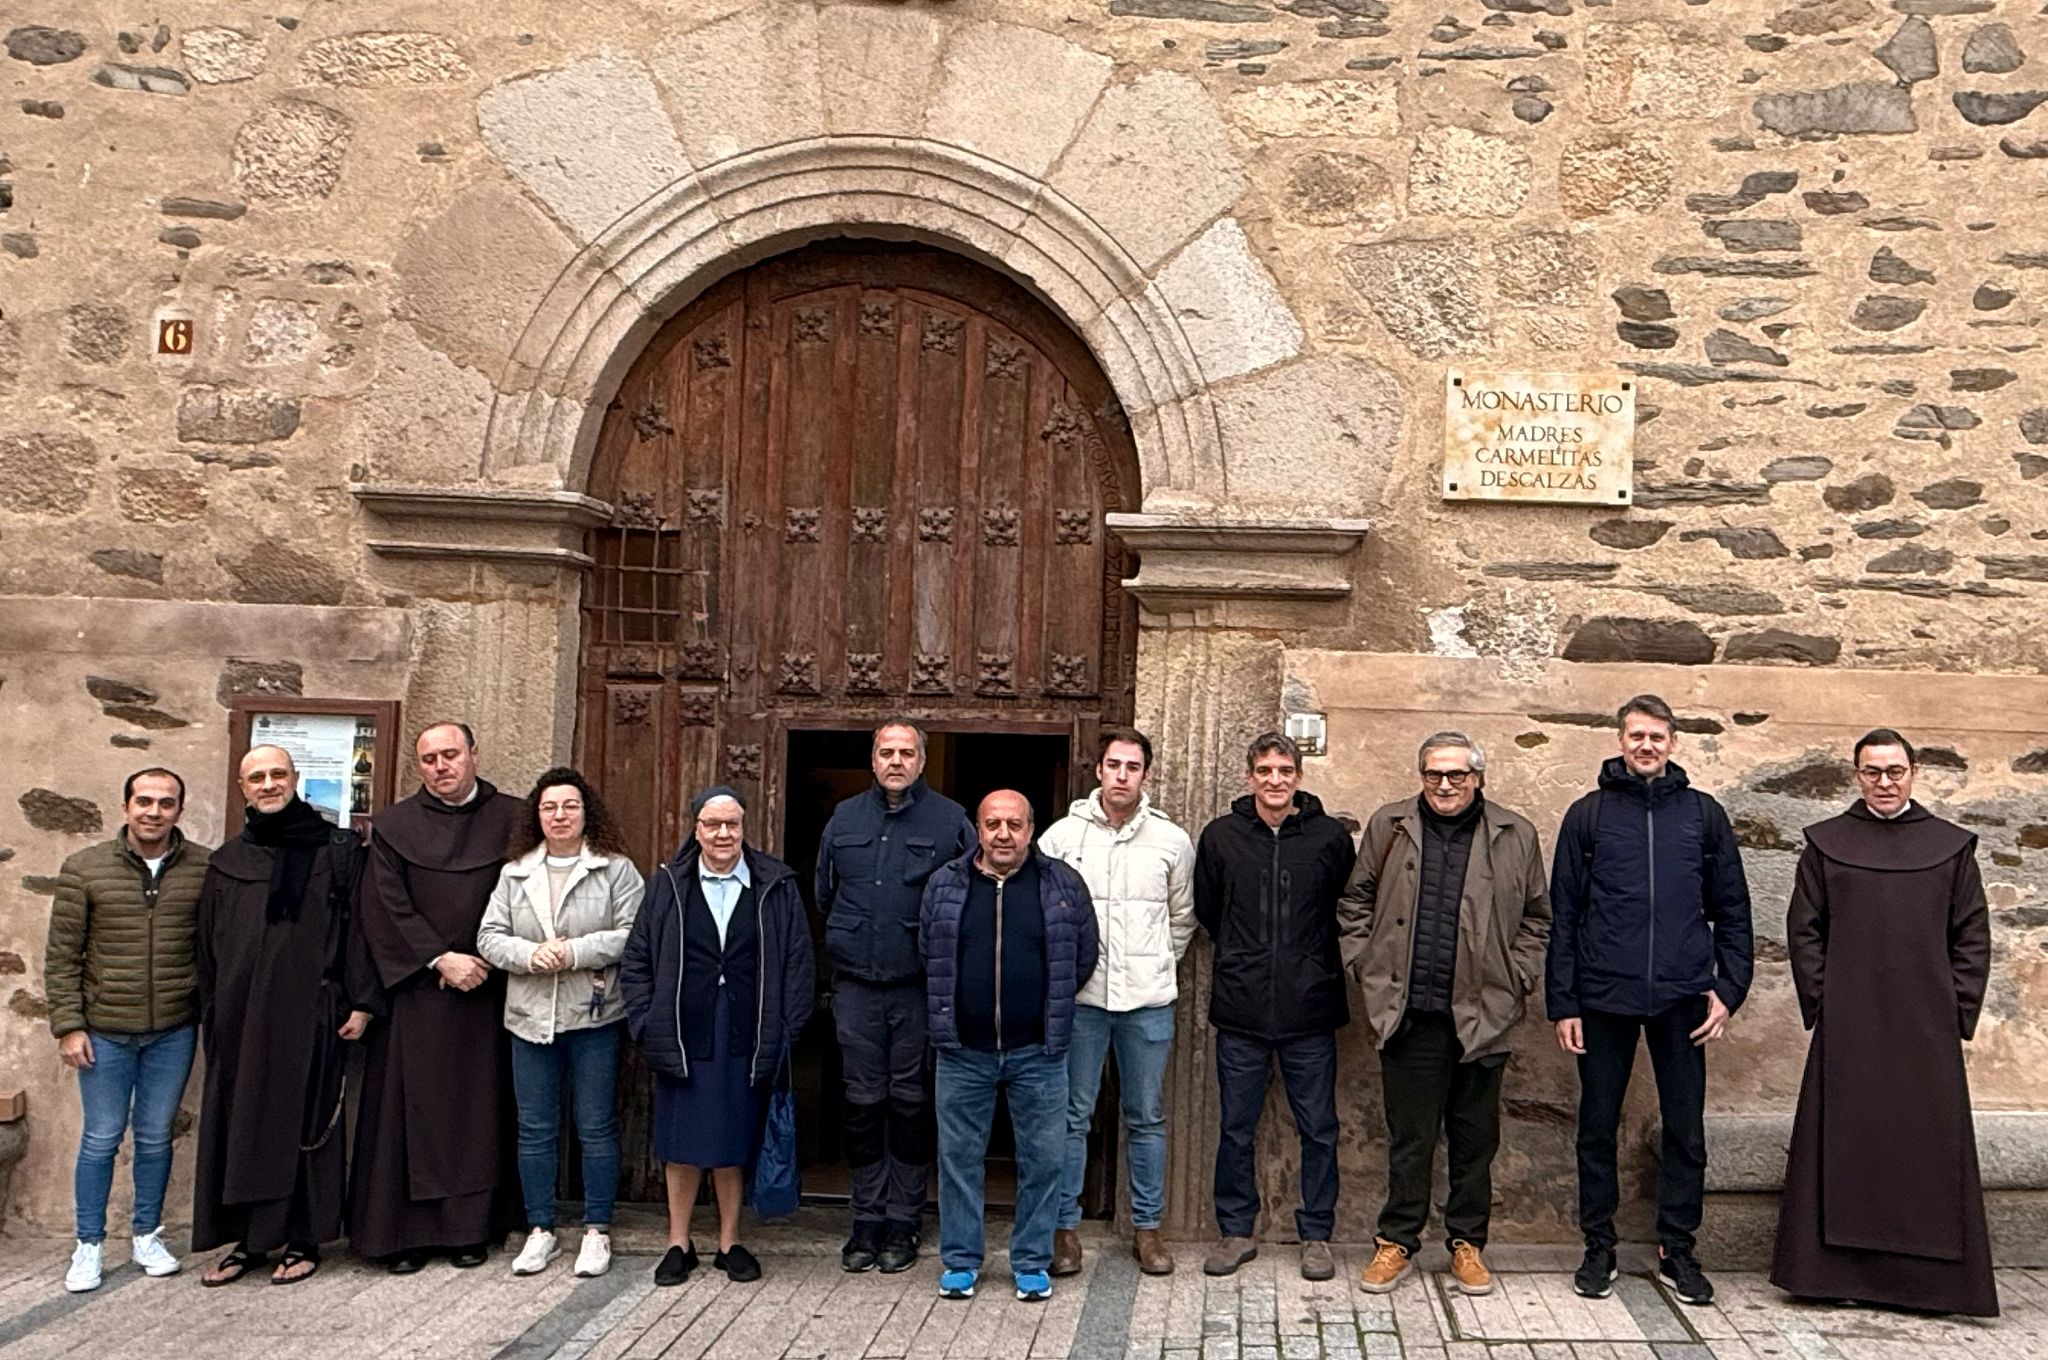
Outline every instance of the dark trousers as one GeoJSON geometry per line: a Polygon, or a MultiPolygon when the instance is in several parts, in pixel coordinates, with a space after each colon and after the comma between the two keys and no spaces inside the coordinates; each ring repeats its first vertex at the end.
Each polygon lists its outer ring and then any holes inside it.
{"type": "Polygon", "coordinates": [[[1428,1218],[1435,1149],[1440,1135],[1447,1138],[1449,1186],[1442,1219],[1447,1242],[1464,1241],[1483,1248],[1487,1241],[1491,1199],[1491,1165],[1499,1144],[1499,1101],[1506,1054],[1465,1063],[1450,1014],[1410,1012],[1380,1052],[1385,1113],[1389,1137],[1388,1194],[1378,1222],[1378,1235],[1415,1253],[1428,1218]]]}
{"type": "Polygon", "coordinates": [[[1647,1045],[1658,1090],[1661,1126],[1656,1230],[1659,1243],[1668,1249],[1692,1249],[1701,1220],[1706,1158],[1703,1114],[1706,1076],[1705,1050],[1689,1036],[1707,1018],[1707,1000],[1701,995],[1651,1017],[1587,1013],[1582,1016],[1585,1052],[1578,1060],[1581,1088],[1577,1140],[1580,1228],[1588,1247],[1612,1247],[1617,1240],[1612,1220],[1618,1204],[1617,1131],[1640,1035],[1647,1045]]]}
{"type": "Polygon", "coordinates": [[[1213,1197],[1218,1227],[1224,1236],[1251,1237],[1260,1207],[1254,1142],[1276,1058],[1301,1145],[1301,1206],[1296,1215],[1298,1237],[1305,1242],[1331,1238],[1338,1191],[1336,1148],[1339,1127],[1335,1104],[1336,1042],[1334,1033],[1274,1043],[1219,1031],[1215,1040],[1221,1124],[1215,1167],[1213,1197]]]}
{"type": "Polygon", "coordinates": [[[918,1224],[926,1201],[935,1138],[927,1063],[928,1046],[925,985],[922,981],[878,985],[842,977],[834,983],[833,1009],[842,1058],[846,1100],[844,1142],[850,1173],[853,1222],[918,1224]]]}

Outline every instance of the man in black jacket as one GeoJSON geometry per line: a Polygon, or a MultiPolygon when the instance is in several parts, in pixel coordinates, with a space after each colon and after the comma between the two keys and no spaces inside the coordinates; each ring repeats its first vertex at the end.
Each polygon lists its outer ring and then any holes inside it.
{"type": "Polygon", "coordinates": [[[1550,883],[1553,925],[1547,960],[1546,1002],[1562,1048],[1577,1056],[1581,1086],[1577,1143],[1580,1225],[1587,1251],[1573,1283],[1583,1297],[1606,1297],[1616,1274],[1614,1215],[1619,1196],[1616,1162],[1617,1128],[1640,1035],[1649,1050],[1658,1090],[1662,1126],[1657,1219],[1661,1276],[1681,1302],[1705,1305],[1714,1291],[1693,1257],[1704,1189],[1705,1044],[1719,1038],[1746,994],[1753,973],[1749,894],[1729,818],[1715,799],[1690,787],[1685,771],[1670,760],[1678,741],[1674,713],[1657,695],[1630,698],[1617,713],[1622,755],[1604,762],[1597,789],[1574,802],[1559,828],[1550,883]]]}
{"type": "Polygon", "coordinates": [[[823,834],[817,860],[814,903],[826,917],[825,947],[834,969],[832,1010],[842,1057],[845,1093],[844,1144],[851,1174],[852,1232],[840,1255],[844,1270],[898,1272],[914,1263],[933,1152],[925,997],[917,934],[921,897],[931,873],[979,844],[973,821],[959,804],[927,787],[921,776],[925,761],[925,733],[906,719],[890,719],[875,730],[870,757],[875,780],[868,790],[838,805],[823,834]]]}
{"type": "Polygon", "coordinates": [[[1203,1262],[1205,1274],[1229,1275],[1258,1254],[1253,1234],[1260,1206],[1253,1142],[1276,1058],[1302,1146],[1301,1205],[1297,1215],[1303,1277],[1312,1280],[1331,1279],[1335,1268],[1329,1246],[1338,1188],[1335,1031],[1349,1019],[1335,910],[1356,858],[1349,832],[1311,795],[1299,792],[1300,756],[1294,741],[1274,731],[1255,737],[1247,752],[1249,793],[1204,829],[1197,848],[1194,889],[1196,918],[1214,941],[1210,1020],[1215,1029],[1221,1126],[1212,1194],[1221,1238],[1203,1262]]]}

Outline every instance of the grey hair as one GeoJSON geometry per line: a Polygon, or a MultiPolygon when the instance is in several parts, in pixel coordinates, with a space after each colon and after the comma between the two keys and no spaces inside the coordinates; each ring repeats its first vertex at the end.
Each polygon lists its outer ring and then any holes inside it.
{"type": "Polygon", "coordinates": [[[1432,734],[1423,741],[1417,753],[1417,771],[1425,769],[1430,752],[1440,749],[1461,749],[1468,753],[1468,764],[1473,772],[1483,774],[1485,769],[1485,754],[1483,748],[1472,738],[1460,731],[1446,730],[1432,734]]]}

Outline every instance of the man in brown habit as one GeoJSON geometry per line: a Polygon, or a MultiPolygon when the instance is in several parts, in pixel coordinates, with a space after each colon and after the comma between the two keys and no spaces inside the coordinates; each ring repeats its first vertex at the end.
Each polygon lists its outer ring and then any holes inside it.
{"type": "Polygon", "coordinates": [[[1973,1035],[1989,976],[1990,930],[1973,834],[1932,814],[1911,798],[1917,763],[1912,745],[1894,730],[1879,728],[1857,742],[1853,757],[1861,798],[1844,813],[1808,828],[1788,914],[1788,948],[1804,1024],[1813,1031],[1791,1143],[1770,1280],[1793,1295],[1989,1317],[1998,1311],[1961,1042],[1973,1035]]]}
{"type": "Polygon", "coordinates": [[[386,1259],[395,1274],[417,1271],[435,1249],[447,1249],[454,1266],[473,1267],[486,1261],[491,1240],[500,1238],[520,1220],[507,1037],[502,1022],[504,979],[475,955],[478,927],[524,804],[478,778],[475,739],[466,725],[450,722],[425,728],[415,746],[424,788],[377,815],[360,907],[363,935],[388,998],[390,1020],[371,1029],[356,1142],[357,1166],[350,1193],[352,1243],[364,1255],[386,1259]]]}
{"type": "Polygon", "coordinates": [[[381,1001],[350,912],[365,849],[354,832],[335,826],[298,796],[298,771],[286,750],[260,745],[243,757],[237,779],[248,808],[242,834],[214,853],[198,904],[196,977],[205,1062],[194,1201],[193,1249],[235,1244],[203,1277],[208,1287],[230,1284],[282,1247],[272,1282],[291,1285],[314,1274],[322,1245],[343,1235],[343,1135],[340,1118],[348,1043],[362,1037],[381,1001]]]}

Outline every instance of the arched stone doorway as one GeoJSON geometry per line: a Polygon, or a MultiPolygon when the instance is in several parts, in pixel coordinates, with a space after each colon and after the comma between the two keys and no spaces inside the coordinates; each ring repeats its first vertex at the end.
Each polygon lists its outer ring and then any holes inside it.
{"type": "MultiPolygon", "coordinates": [[[[666,858],[687,833],[687,799],[705,784],[731,782],[749,799],[749,839],[791,860],[807,886],[818,832],[833,801],[865,785],[866,729],[885,714],[911,712],[934,729],[931,782],[966,801],[1009,783],[1031,795],[1044,824],[1085,784],[1099,725],[1131,720],[1137,607],[1122,585],[1131,565],[1104,517],[1139,504],[1139,466],[1122,410],[1086,346],[1043,304],[1007,276],[937,248],[841,239],[775,257],[717,282],[660,329],[625,377],[598,434],[589,493],[614,507],[611,521],[588,530],[577,729],[577,762],[598,779],[643,864],[666,858]]],[[[816,1048],[801,1093],[827,1105],[836,1097],[836,1055],[816,1048]]],[[[627,1147],[643,1149],[641,1083],[627,1082],[627,1147]]],[[[626,1190],[658,1194],[658,1166],[630,1164],[626,1190]]],[[[813,1153],[832,1159],[829,1135],[813,1153]]]]}

